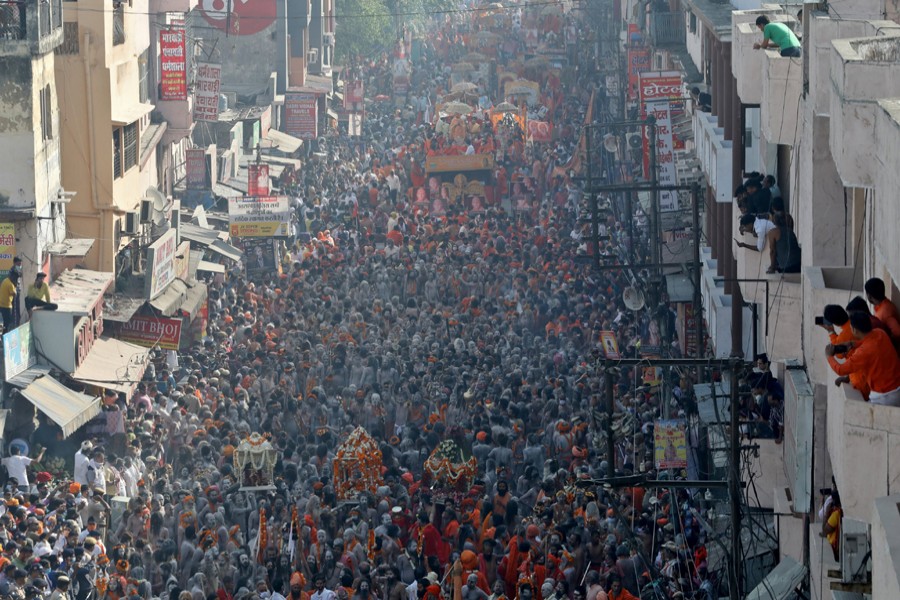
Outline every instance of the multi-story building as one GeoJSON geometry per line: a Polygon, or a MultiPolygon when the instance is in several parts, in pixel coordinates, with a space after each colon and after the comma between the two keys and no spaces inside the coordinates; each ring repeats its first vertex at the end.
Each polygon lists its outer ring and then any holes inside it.
{"type": "Polygon", "coordinates": [[[55,70],[57,86],[66,101],[60,105],[61,150],[65,158],[62,164],[62,181],[65,189],[77,192],[68,207],[68,227],[71,232],[98,240],[85,260],[88,267],[119,274],[139,261],[140,203],[164,180],[167,161],[158,159],[157,148],[166,129],[165,124],[152,122],[149,9],[147,0],[108,3],[100,0],[80,0],[64,12],[65,38],[56,58],[55,70]]]}
{"type": "Polygon", "coordinates": [[[704,234],[717,261],[707,260],[708,281],[733,282],[732,305],[752,305],[756,321],[745,324],[742,341],[715,336],[715,321],[725,305],[705,294],[703,307],[712,343],[739,349],[750,337],[777,364],[785,390],[785,440],[780,446],[758,439],[759,460],[754,465],[762,505],[778,516],[779,556],[796,560],[808,581],[808,597],[819,599],[900,597],[900,559],[895,542],[899,535],[900,469],[893,458],[900,439],[900,408],[865,402],[850,385],[838,385],[823,353],[829,337],[815,322],[826,304],[846,305],[853,296],[864,296],[863,283],[872,276],[885,280],[888,298],[900,304],[900,244],[893,228],[900,213],[895,197],[900,178],[900,21],[896,4],[879,0],[841,0],[818,4],[777,5],[743,1],[681,0],[661,8],[652,3],[647,10],[652,24],[654,11],[682,13],[685,49],[711,96],[710,110],[693,113],[696,151],[709,188],[704,234]],[[753,237],[738,232],[738,208],[731,191],[741,183],[743,174],[755,171],[774,175],[802,248],[802,270],[796,274],[768,274],[768,255],[736,245],[735,240],[753,245],[753,237]],[[823,537],[819,512],[824,499],[819,490],[836,485],[842,497],[846,542],[839,562],[823,537]],[[755,21],[761,14],[791,27],[802,41],[802,58],[782,57],[777,49],[754,49],[763,36],[755,21]]]}
{"type": "Polygon", "coordinates": [[[73,198],[61,185],[61,136],[65,124],[60,117],[59,109],[62,92],[56,84],[54,51],[63,41],[62,1],[58,0],[31,0],[0,5],[0,119],[0,163],[3,167],[3,176],[0,182],[0,225],[2,229],[4,250],[0,262],[8,270],[14,253],[22,256],[26,282],[30,282],[37,270],[54,271],[62,267],[51,260],[52,256],[63,257],[72,250],[66,242],[66,203],[73,198]]]}

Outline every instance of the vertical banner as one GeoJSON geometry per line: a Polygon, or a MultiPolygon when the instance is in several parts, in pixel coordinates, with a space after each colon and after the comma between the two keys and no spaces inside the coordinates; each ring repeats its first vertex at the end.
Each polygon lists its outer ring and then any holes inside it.
{"type": "MultiPolygon", "coordinates": [[[[684,112],[683,88],[681,74],[676,71],[666,71],[662,72],[647,72],[639,74],[640,83],[639,87],[640,97],[641,118],[646,119],[649,114],[648,103],[661,103],[665,108],[657,108],[661,114],[656,114],[657,122],[657,160],[659,180],[661,184],[675,185],[674,153],[676,146],[672,131],[672,119],[684,112]],[[660,130],[659,118],[666,118],[666,125],[660,130]],[[667,159],[670,163],[671,172],[667,171],[663,164],[667,159]],[[670,172],[672,178],[671,183],[663,183],[664,177],[668,177],[670,172]],[[667,144],[668,151],[660,144],[667,144]]],[[[645,126],[643,134],[643,151],[644,173],[648,180],[652,180],[650,169],[649,130],[645,126]]],[[[670,192],[660,195],[661,211],[678,210],[677,194],[670,192]]]]}
{"type": "MultiPolygon", "coordinates": [[[[671,113],[668,100],[656,102],[649,102],[644,104],[647,115],[653,115],[656,119],[656,161],[659,184],[665,186],[676,186],[677,182],[671,119],[671,113]]],[[[678,196],[676,191],[664,190],[659,192],[659,207],[661,212],[670,212],[679,210],[678,196]]]]}
{"type": "Polygon", "coordinates": [[[269,164],[260,164],[252,163],[248,165],[248,196],[269,196],[269,164]]]}
{"type": "Polygon", "coordinates": [[[318,135],[317,126],[318,121],[317,114],[317,98],[315,94],[307,93],[286,93],[284,104],[284,129],[286,133],[305,140],[315,139],[318,135]]]}
{"type": "Polygon", "coordinates": [[[686,469],[688,465],[685,421],[677,420],[659,420],[655,422],[654,430],[655,460],[656,469],[686,469]]]}
{"type": "Polygon", "coordinates": [[[160,31],[159,45],[160,65],[160,80],[159,99],[164,101],[177,100],[187,100],[187,81],[185,43],[185,30],[181,28],[160,31]]]}
{"type": "Polygon", "coordinates": [[[627,56],[628,73],[627,94],[628,99],[632,101],[636,100],[639,95],[640,74],[644,72],[649,71],[651,66],[651,48],[647,46],[635,46],[629,45],[626,52],[627,56]]]}
{"type": "Polygon", "coordinates": [[[14,223],[0,223],[0,278],[5,278],[12,267],[14,258],[16,254],[15,227],[14,223]]]}
{"type": "Polygon", "coordinates": [[[195,121],[209,121],[214,122],[218,120],[219,94],[221,79],[221,64],[207,63],[200,63],[197,69],[195,98],[193,114],[195,121]]]}
{"type": "Polygon", "coordinates": [[[353,80],[345,83],[344,90],[344,102],[343,106],[346,111],[357,112],[364,110],[364,83],[360,80],[353,80]]]}
{"type": "Polygon", "coordinates": [[[354,137],[358,137],[362,135],[362,125],[363,115],[360,113],[350,113],[348,119],[348,135],[354,137]]]}
{"type": "Polygon", "coordinates": [[[206,161],[206,151],[202,148],[192,148],[185,151],[185,163],[186,183],[187,189],[204,189],[208,184],[206,161]]]}
{"type": "Polygon", "coordinates": [[[622,358],[619,350],[616,336],[613,331],[603,330],[605,331],[600,331],[600,338],[605,358],[612,360],[618,360],[622,358]]]}

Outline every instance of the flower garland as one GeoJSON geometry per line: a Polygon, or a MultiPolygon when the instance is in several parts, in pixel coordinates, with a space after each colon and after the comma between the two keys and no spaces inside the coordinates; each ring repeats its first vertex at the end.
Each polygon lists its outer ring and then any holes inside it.
{"type": "Polygon", "coordinates": [[[361,492],[369,492],[374,493],[382,483],[381,469],[383,465],[381,452],[379,446],[369,434],[361,427],[357,427],[339,447],[336,453],[333,463],[333,472],[335,492],[338,500],[345,500],[353,498],[361,492]]]}
{"type": "Polygon", "coordinates": [[[264,509],[260,509],[259,520],[259,538],[257,552],[257,562],[260,564],[264,564],[265,550],[268,542],[267,537],[266,518],[264,509]]]}
{"type": "Polygon", "coordinates": [[[439,444],[425,462],[424,467],[434,484],[443,485],[455,488],[467,485],[477,474],[477,461],[474,456],[465,461],[461,448],[452,440],[445,440],[439,444]]]}

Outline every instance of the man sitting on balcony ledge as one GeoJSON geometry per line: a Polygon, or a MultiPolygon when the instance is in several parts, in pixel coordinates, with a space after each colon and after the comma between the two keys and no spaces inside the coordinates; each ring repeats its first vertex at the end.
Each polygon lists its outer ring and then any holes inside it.
{"type": "Polygon", "coordinates": [[[753,49],[778,48],[782,57],[801,57],[801,44],[799,40],[790,28],[783,23],[772,23],[767,16],[762,15],[757,18],[756,23],[757,27],[763,32],[764,38],[762,43],[754,43],[753,49]]]}
{"type": "Polygon", "coordinates": [[[883,330],[873,328],[869,314],[851,311],[849,320],[854,340],[842,346],[827,345],[825,351],[827,359],[834,372],[841,376],[849,376],[856,373],[861,374],[870,389],[870,403],[877,404],[900,406],[900,363],[890,338],[883,330]],[[835,358],[835,354],[846,353],[851,349],[854,351],[841,363],[835,358]]]}

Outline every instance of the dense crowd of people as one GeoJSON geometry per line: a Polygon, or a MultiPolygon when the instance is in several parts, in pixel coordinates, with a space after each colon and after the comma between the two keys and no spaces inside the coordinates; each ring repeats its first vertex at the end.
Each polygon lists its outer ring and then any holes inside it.
{"type": "MultiPolygon", "coordinates": [[[[597,480],[631,475],[664,478],[655,468],[653,422],[669,412],[690,411],[691,373],[665,373],[670,396],[662,397],[661,387],[644,385],[640,370],[623,366],[615,372],[615,455],[606,454],[601,332],[614,331],[622,356],[639,357],[642,347],[668,345],[650,311],[631,311],[621,301],[629,281],[624,271],[592,271],[579,185],[567,170],[577,153],[578,133],[599,78],[592,61],[584,61],[568,82],[543,74],[541,103],[558,133],[551,143],[532,143],[520,136],[498,141],[488,130],[463,143],[497,155],[497,177],[528,182],[531,198],[520,211],[505,204],[505,187],[476,207],[449,202],[440,216],[415,202],[416,189],[426,187],[425,156],[456,145],[449,135],[436,130],[431,111],[452,86],[450,66],[467,53],[467,40],[479,33],[470,13],[445,18],[422,40],[422,53],[411,61],[407,104],[371,104],[362,137],[330,136],[295,189],[298,220],[295,240],[285,247],[282,269],[248,276],[241,264],[210,281],[208,336],[201,345],[151,369],[133,397],[105,396],[105,412],[122,414],[125,434],[84,439],[74,456],[74,479],[56,483],[17,447],[5,462],[9,476],[0,518],[0,597],[93,600],[348,600],[501,600],[627,600],[631,598],[717,598],[718,583],[710,573],[705,534],[694,511],[701,503],[691,490],[604,485],[597,480]],[[338,502],[333,463],[338,446],[359,426],[376,441],[380,455],[379,486],[338,502]],[[271,490],[247,492],[233,462],[235,449],[253,432],[266,434],[278,453],[271,490]],[[425,460],[449,440],[478,463],[465,489],[442,490],[431,478],[425,460]],[[123,513],[112,505],[116,496],[129,498],[123,513]]],[[[345,71],[366,81],[368,96],[391,95],[392,55],[355,61],[345,71]]],[[[601,252],[611,257],[628,250],[627,225],[610,215],[602,224],[601,252]]],[[[578,14],[566,14],[542,33],[565,48],[564,33],[582,26],[578,14]]],[[[500,58],[520,56],[526,35],[515,23],[498,50],[500,58]]]]}

